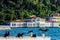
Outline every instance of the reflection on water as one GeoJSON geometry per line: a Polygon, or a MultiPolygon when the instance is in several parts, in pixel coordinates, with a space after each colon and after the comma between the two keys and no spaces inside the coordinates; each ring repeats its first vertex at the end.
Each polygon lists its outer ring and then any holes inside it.
{"type": "MultiPolygon", "coordinates": [[[[41,28],[11,28],[13,29],[9,30],[0,30],[0,36],[4,36],[5,32],[9,31],[10,33],[9,37],[10,36],[17,36],[18,33],[23,33],[24,31],[24,36],[30,36],[29,32],[28,31],[32,30],[34,35],[35,33],[37,36],[41,36],[42,34],[42,32],[38,30],[41,28]]],[[[42,28],[43,29],[48,29],[48,30],[45,34],[47,35],[45,36],[49,36],[53,39],[51,40],[60,40],[60,28],[42,28]]]]}

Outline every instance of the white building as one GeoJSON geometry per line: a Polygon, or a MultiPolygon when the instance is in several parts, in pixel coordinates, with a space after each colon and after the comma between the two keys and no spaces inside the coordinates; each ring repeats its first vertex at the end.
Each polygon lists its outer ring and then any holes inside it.
{"type": "Polygon", "coordinates": [[[35,18],[28,19],[20,20],[15,20],[10,22],[10,27],[44,27],[45,25],[45,19],[44,19],[37,17],[35,18]]]}
{"type": "Polygon", "coordinates": [[[30,27],[28,26],[32,27],[44,27],[45,23],[45,19],[43,19],[38,17],[34,19],[30,19],[35,21],[30,22],[27,22],[27,26],[30,27]],[[31,26],[31,25],[32,25],[33,26],[31,26]]]}
{"type": "Polygon", "coordinates": [[[37,17],[35,20],[36,26],[39,27],[37,26],[41,27],[45,27],[45,19],[44,19],[37,17]]]}
{"type": "Polygon", "coordinates": [[[50,17],[50,19],[48,20],[53,21],[51,22],[56,25],[53,26],[58,26],[59,28],[60,24],[60,14],[51,14],[50,17]]]}
{"type": "Polygon", "coordinates": [[[59,27],[59,23],[58,22],[50,21],[46,21],[45,23],[45,27],[59,27]]]}
{"type": "Polygon", "coordinates": [[[10,27],[24,27],[25,25],[23,24],[25,24],[24,20],[15,20],[10,22],[10,27]]]}
{"type": "Polygon", "coordinates": [[[60,21],[60,14],[52,14],[51,13],[50,18],[47,22],[45,19],[38,17],[34,16],[36,15],[30,16],[30,18],[29,19],[19,20],[15,20],[10,22],[10,27],[59,27],[60,21]]]}
{"type": "Polygon", "coordinates": [[[60,14],[51,14],[50,16],[50,20],[53,21],[60,22],[60,14]]]}

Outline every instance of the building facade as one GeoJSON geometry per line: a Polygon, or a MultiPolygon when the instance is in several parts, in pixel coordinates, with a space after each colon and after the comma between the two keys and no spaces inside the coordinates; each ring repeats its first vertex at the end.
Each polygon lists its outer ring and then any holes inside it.
{"type": "Polygon", "coordinates": [[[54,23],[56,27],[57,23],[59,27],[60,25],[60,14],[51,14],[50,17],[50,19],[48,20],[52,21],[53,25],[54,23]]]}
{"type": "Polygon", "coordinates": [[[60,22],[60,14],[51,14],[50,16],[50,20],[53,21],[60,22]]]}
{"type": "Polygon", "coordinates": [[[10,27],[60,27],[60,14],[52,14],[49,16],[49,20],[44,19],[39,17],[34,16],[36,15],[30,16],[30,18],[29,19],[19,20],[15,20],[10,22],[10,27]]]}
{"type": "Polygon", "coordinates": [[[10,23],[10,27],[44,27],[45,25],[45,19],[43,19],[38,17],[36,18],[29,19],[25,19],[22,21],[23,20],[19,20],[11,21],[10,23]]]}

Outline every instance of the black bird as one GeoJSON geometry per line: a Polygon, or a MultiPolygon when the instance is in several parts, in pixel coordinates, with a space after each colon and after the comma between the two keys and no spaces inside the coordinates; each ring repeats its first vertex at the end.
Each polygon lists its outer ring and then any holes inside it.
{"type": "Polygon", "coordinates": [[[32,32],[34,31],[29,31],[29,33],[32,32]]]}
{"type": "Polygon", "coordinates": [[[8,35],[11,33],[7,32],[4,34],[4,37],[10,36],[8,35]]]}
{"type": "Polygon", "coordinates": [[[40,30],[44,33],[48,31],[48,29],[42,30],[44,29],[39,29],[40,32],[40,30]]]}
{"type": "Polygon", "coordinates": [[[19,32],[17,35],[17,37],[22,37],[24,33],[20,34],[19,32]]]}
{"type": "Polygon", "coordinates": [[[36,37],[36,34],[33,34],[32,37],[36,37]]]}

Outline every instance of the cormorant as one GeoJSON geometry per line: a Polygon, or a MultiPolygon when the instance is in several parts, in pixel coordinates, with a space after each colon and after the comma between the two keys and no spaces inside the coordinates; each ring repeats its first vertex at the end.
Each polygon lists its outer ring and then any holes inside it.
{"type": "Polygon", "coordinates": [[[11,33],[7,32],[4,34],[4,37],[10,36],[8,35],[11,33]]]}
{"type": "Polygon", "coordinates": [[[48,29],[42,30],[44,29],[39,29],[39,31],[42,31],[44,33],[48,31],[48,29]]]}
{"type": "Polygon", "coordinates": [[[22,37],[24,33],[20,33],[22,34],[18,33],[17,36],[18,37],[22,37]]]}
{"type": "Polygon", "coordinates": [[[32,37],[36,37],[36,34],[33,34],[32,37]]]}

